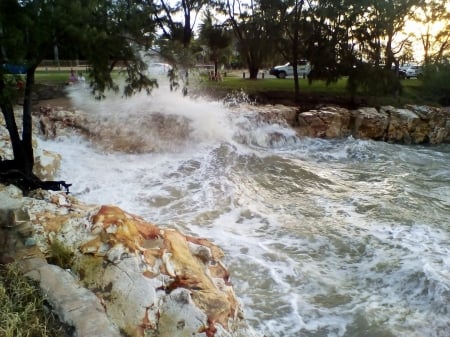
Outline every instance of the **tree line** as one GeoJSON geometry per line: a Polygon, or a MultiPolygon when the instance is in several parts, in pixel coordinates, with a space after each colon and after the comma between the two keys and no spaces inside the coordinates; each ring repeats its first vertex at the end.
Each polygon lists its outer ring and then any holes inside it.
{"type": "MultiPolygon", "coordinates": [[[[247,68],[251,79],[256,79],[260,69],[284,60],[296,64],[297,60],[308,60],[313,68],[310,80],[322,79],[331,82],[348,75],[348,88],[353,95],[359,90],[397,94],[402,90],[394,71],[400,64],[413,59],[415,39],[404,29],[410,20],[419,21],[426,30],[417,37],[424,50],[424,64],[436,73],[440,68],[439,76],[445,75],[443,80],[432,82],[444,97],[450,97],[446,77],[448,73],[450,24],[449,4],[440,0],[184,0],[176,2],[167,0],[0,0],[0,105],[9,134],[14,155],[13,159],[0,159],[0,180],[17,182],[26,190],[40,187],[53,189],[68,188],[66,182],[42,182],[33,173],[34,159],[32,145],[31,100],[37,67],[50,55],[54,58],[85,59],[89,65],[87,76],[93,95],[101,100],[106,90],[121,91],[127,96],[142,90],[150,91],[158,83],[146,74],[145,54],[157,55],[176,68],[188,69],[201,60],[215,63],[215,76],[221,63],[238,63],[247,68]],[[119,63],[123,69],[126,84],[120,88],[111,73],[119,63]],[[19,96],[23,100],[20,130],[13,110],[19,96]],[[433,29],[438,22],[444,22],[440,29],[433,29]]],[[[300,90],[297,70],[294,66],[294,84],[296,98],[300,90]]],[[[171,78],[174,87],[180,86],[173,72],[171,78]]]]}

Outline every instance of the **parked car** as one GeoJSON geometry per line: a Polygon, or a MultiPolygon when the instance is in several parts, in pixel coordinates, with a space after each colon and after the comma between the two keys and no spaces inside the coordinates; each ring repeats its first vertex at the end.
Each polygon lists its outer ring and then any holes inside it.
{"type": "Polygon", "coordinates": [[[27,72],[27,68],[25,65],[17,64],[11,64],[6,63],[2,64],[2,66],[4,69],[6,73],[15,74],[26,74],[27,72]]]}
{"type": "Polygon", "coordinates": [[[401,67],[397,68],[394,65],[392,68],[392,71],[396,73],[400,79],[405,79],[406,77],[406,71],[405,69],[401,67]]]}
{"type": "Polygon", "coordinates": [[[149,63],[147,69],[147,74],[151,76],[163,75],[167,75],[168,73],[172,68],[172,66],[166,63],[160,63],[152,62],[154,63],[149,63]]]}
{"type": "Polygon", "coordinates": [[[413,77],[418,78],[420,78],[423,74],[422,67],[417,65],[412,65],[414,66],[409,66],[405,71],[405,77],[408,79],[413,77]]]}
{"type": "MultiPolygon", "coordinates": [[[[277,77],[278,78],[283,79],[287,77],[288,76],[293,76],[293,67],[291,63],[285,63],[287,64],[283,65],[276,66],[270,69],[269,74],[277,77]]],[[[311,69],[309,62],[305,60],[302,60],[297,62],[297,71],[299,76],[305,77],[310,73],[311,69]]]]}

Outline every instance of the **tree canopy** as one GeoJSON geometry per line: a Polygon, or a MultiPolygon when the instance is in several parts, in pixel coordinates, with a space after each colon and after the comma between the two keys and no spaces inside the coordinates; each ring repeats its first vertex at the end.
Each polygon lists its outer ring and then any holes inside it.
{"type": "MultiPolygon", "coordinates": [[[[216,70],[222,53],[232,44],[247,67],[251,79],[256,79],[260,69],[279,61],[289,61],[293,64],[304,58],[314,67],[309,80],[322,79],[333,81],[344,75],[349,77],[349,90],[353,93],[362,87],[371,92],[379,90],[397,95],[401,89],[398,79],[393,74],[391,66],[411,60],[413,46],[411,33],[405,35],[405,26],[410,19],[420,23],[428,29],[420,32],[416,39],[422,43],[426,65],[447,64],[450,56],[449,18],[450,6],[439,0],[256,0],[250,2],[239,0],[183,0],[175,2],[159,0],[0,0],[0,105],[11,140],[14,159],[0,159],[0,179],[6,179],[12,175],[19,176],[27,189],[44,185],[33,173],[33,158],[31,120],[31,99],[36,68],[49,55],[61,51],[64,56],[74,59],[83,58],[88,64],[88,80],[93,93],[100,99],[106,90],[122,90],[125,96],[143,90],[149,91],[157,83],[145,75],[146,64],[141,58],[142,52],[150,48],[175,66],[180,65],[184,71],[192,66],[202,49],[201,45],[207,46],[216,70]],[[21,134],[14,114],[14,104],[19,96],[17,71],[25,74],[21,134]],[[125,71],[124,84],[120,88],[111,73],[118,64],[125,71]],[[205,20],[197,26],[197,18],[202,12],[206,13],[205,20]],[[235,34],[230,42],[230,28],[235,34]],[[441,28],[436,31],[437,23],[442,23],[441,28]]],[[[294,66],[295,94],[299,93],[298,75],[294,66]]],[[[58,184],[47,186],[57,188],[58,184]]]]}
{"type": "Polygon", "coordinates": [[[41,187],[56,189],[69,186],[64,182],[42,182],[33,173],[34,160],[32,142],[31,97],[34,85],[35,71],[46,55],[57,47],[65,48],[75,54],[82,52],[89,65],[88,76],[92,92],[100,98],[106,90],[111,89],[116,91],[120,88],[111,75],[115,65],[119,63],[124,67],[126,75],[123,89],[125,96],[141,90],[149,90],[155,85],[155,81],[146,77],[144,71],[146,67],[140,56],[140,49],[148,47],[154,38],[154,23],[151,19],[152,7],[140,0],[135,1],[119,0],[112,1],[104,0],[1,0],[0,5],[0,89],[0,105],[10,136],[14,155],[13,159],[0,160],[0,178],[4,180],[13,179],[26,190],[41,187]],[[20,65],[25,71],[25,83],[23,95],[22,132],[20,136],[14,113],[14,103],[18,96],[15,75],[10,73],[11,65],[20,65]]]}

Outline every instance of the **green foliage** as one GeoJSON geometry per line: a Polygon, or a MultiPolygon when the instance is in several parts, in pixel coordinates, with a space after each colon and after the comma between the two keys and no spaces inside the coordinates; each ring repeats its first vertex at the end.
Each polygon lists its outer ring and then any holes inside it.
{"type": "Polygon", "coordinates": [[[55,317],[51,316],[44,308],[44,300],[38,289],[36,284],[23,276],[16,265],[9,265],[7,266],[0,266],[0,336],[7,337],[26,337],[30,336],[37,337],[56,337],[65,335],[55,317]]]}
{"type": "Polygon", "coordinates": [[[422,90],[427,94],[436,98],[441,105],[446,106],[450,106],[450,64],[446,64],[438,67],[432,66],[428,67],[425,71],[425,75],[423,79],[423,85],[422,90]]]}
{"type": "Polygon", "coordinates": [[[94,93],[100,96],[105,90],[119,90],[118,86],[111,74],[115,65],[119,64],[125,68],[127,77],[124,91],[126,95],[154,86],[155,82],[145,77],[145,65],[140,58],[139,50],[150,47],[153,41],[155,26],[151,18],[153,7],[149,5],[143,0],[132,1],[118,0],[113,2],[106,0],[91,1],[87,0],[34,1],[1,0],[0,5],[0,63],[26,64],[30,69],[35,69],[46,55],[52,54],[55,49],[64,51],[65,55],[75,59],[83,58],[88,62],[89,66],[87,73],[94,93]]]}
{"type": "Polygon", "coordinates": [[[361,64],[351,71],[348,80],[347,88],[352,97],[358,93],[365,95],[378,96],[383,96],[388,95],[397,96],[402,93],[402,87],[399,79],[395,72],[390,70],[373,66],[369,64],[361,64]]]}

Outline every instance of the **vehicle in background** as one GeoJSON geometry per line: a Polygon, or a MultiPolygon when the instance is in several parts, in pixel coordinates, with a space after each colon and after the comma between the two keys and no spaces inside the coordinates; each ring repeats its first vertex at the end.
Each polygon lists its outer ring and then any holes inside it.
{"type": "Polygon", "coordinates": [[[166,63],[160,63],[154,62],[148,64],[147,71],[148,75],[152,76],[161,75],[168,75],[168,73],[172,68],[172,66],[166,63]]]}
{"type": "Polygon", "coordinates": [[[408,79],[413,77],[418,78],[420,78],[423,74],[422,67],[417,65],[412,65],[405,69],[405,77],[408,79]]]}
{"type": "Polygon", "coordinates": [[[13,74],[17,74],[15,75],[22,74],[26,74],[27,72],[27,68],[25,65],[17,64],[11,64],[6,63],[2,64],[2,67],[6,73],[13,74]]]}
{"type": "MultiPolygon", "coordinates": [[[[278,78],[283,79],[287,77],[288,76],[293,76],[293,67],[291,63],[287,63],[284,65],[276,66],[270,69],[269,74],[277,77],[278,78]]],[[[297,62],[297,68],[298,76],[305,78],[310,73],[311,69],[311,67],[308,61],[304,60],[301,60],[297,62]]]]}
{"type": "Polygon", "coordinates": [[[396,68],[396,66],[393,66],[392,69],[393,73],[394,71],[400,79],[405,79],[406,77],[406,70],[404,68],[400,67],[396,68]]]}

